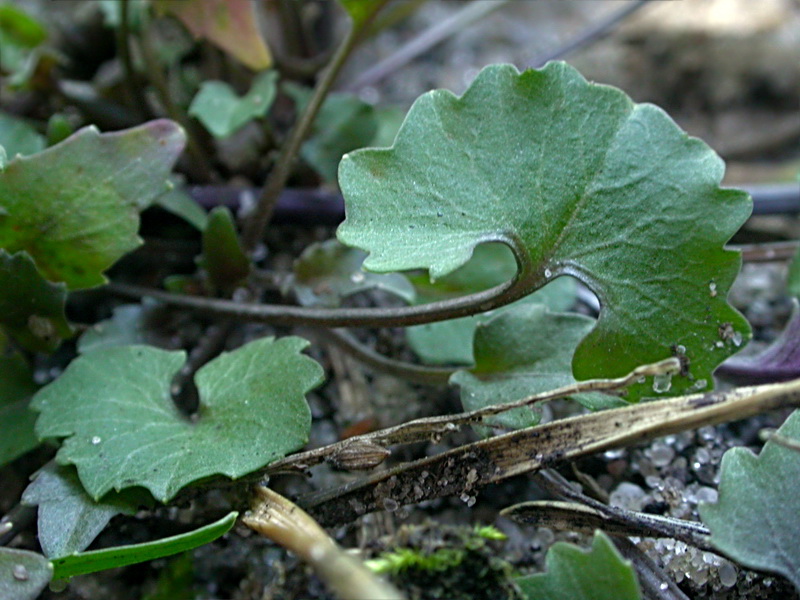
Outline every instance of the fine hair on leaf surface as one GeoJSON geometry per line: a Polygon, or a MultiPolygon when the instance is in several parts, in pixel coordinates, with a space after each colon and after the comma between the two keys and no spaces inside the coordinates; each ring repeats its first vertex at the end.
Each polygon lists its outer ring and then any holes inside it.
{"type": "Polygon", "coordinates": [[[300,352],[309,342],[298,337],[261,338],[215,359],[197,371],[196,380],[200,396],[198,418],[193,422],[180,412],[169,395],[170,383],[186,359],[184,352],[170,352],[147,346],[120,346],[91,351],[74,360],[62,376],[36,394],[31,406],[40,413],[35,430],[41,438],[65,438],[57,457],[59,464],[76,464],[82,485],[96,501],[110,491],[135,486],[146,487],[159,501],[166,502],[188,483],[216,474],[237,478],[302,447],[307,442],[311,416],[304,394],[323,380],[321,366],[300,352]]]}
{"type": "MultiPolygon", "coordinates": [[[[572,365],[576,379],[617,376],[640,364],[679,355],[685,359],[686,373],[673,381],[671,394],[711,387],[711,371],[751,337],[746,320],[726,302],[728,290],[740,268],[739,255],[722,247],[750,214],[751,201],[747,193],[719,188],[725,165],[704,142],[686,135],[659,107],[634,103],[620,90],[590,83],[565,63],[552,63],[539,71],[518,72],[512,65],[494,65],[484,68],[461,98],[441,89],[429,92],[415,101],[391,149],[364,149],[347,154],[340,163],[339,179],[347,206],[347,217],[336,233],[342,242],[368,251],[364,268],[380,272],[427,269],[433,279],[447,275],[467,262],[478,244],[494,240],[510,245],[519,261],[520,294],[530,293],[558,275],[569,274],[588,285],[603,305],[597,325],[577,347],[572,365]]],[[[631,389],[631,399],[654,393],[651,386],[631,389]]]]}

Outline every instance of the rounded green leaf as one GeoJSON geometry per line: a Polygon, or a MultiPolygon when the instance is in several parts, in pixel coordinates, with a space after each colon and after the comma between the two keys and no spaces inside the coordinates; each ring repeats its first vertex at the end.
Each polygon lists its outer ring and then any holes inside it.
{"type": "Polygon", "coordinates": [[[546,572],[516,579],[527,600],[641,600],[642,596],[634,570],[630,562],[623,559],[611,541],[603,532],[598,530],[593,539],[591,549],[586,551],[572,544],[564,542],[558,542],[551,547],[546,556],[546,572]]]}
{"type": "Polygon", "coordinates": [[[299,353],[309,342],[295,336],[280,339],[262,338],[216,358],[199,370],[195,378],[201,403],[195,420],[180,413],[170,398],[170,383],[185,361],[184,352],[170,352],[146,346],[109,347],[90,352],[74,360],[63,374],[34,397],[32,407],[40,413],[35,429],[40,438],[65,438],[57,457],[58,462],[76,464],[83,487],[96,501],[109,491],[135,486],[147,487],[159,501],[166,502],[187,484],[216,474],[236,478],[251,472],[303,446],[307,440],[311,416],[303,395],[322,381],[322,369],[315,361],[299,353]]]}
{"type": "Polygon", "coordinates": [[[166,179],[183,146],[185,137],[181,128],[171,121],[159,120],[120,132],[101,134],[93,127],[84,128],[57,145],[27,157],[19,157],[7,164],[0,176],[0,246],[12,253],[24,250],[33,258],[40,273],[49,281],[64,281],[70,289],[90,288],[106,282],[102,272],[141,242],[138,237],[139,211],[148,206],[155,197],[166,190],[166,179]]]}
{"type": "Polygon", "coordinates": [[[250,89],[243,97],[239,97],[231,86],[221,81],[205,81],[189,107],[189,114],[198,118],[208,131],[218,138],[228,137],[252,120],[265,115],[271,107],[277,92],[278,71],[266,71],[255,78],[250,89]]]}
{"type": "Polygon", "coordinates": [[[637,366],[679,354],[686,357],[687,375],[673,380],[672,393],[711,384],[711,371],[750,337],[749,325],[726,301],[728,290],[738,271],[741,257],[722,247],[750,214],[751,201],[745,192],[719,189],[724,163],[706,144],[685,134],[660,108],[634,103],[619,89],[589,83],[565,63],[552,63],[543,69],[519,72],[511,65],[496,65],[485,68],[461,98],[440,89],[424,95],[412,107],[391,149],[363,149],[343,157],[338,177],[346,201],[347,218],[337,231],[341,242],[369,251],[364,268],[380,272],[423,268],[439,279],[467,262],[478,243],[500,241],[512,246],[527,265],[524,284],[532,291],[558,275],[570,275],[584,282],[599,298],[603,307],[597,325],[576,349],[572,370],[578,379],[621,376],[637,366]]]}
{"type": "MultiPolygon", "coordinates": [[[[465,410],[471,411],[493,405],[517,401],[532,395],[575,383],[570,366],[575,347],[594,325],[594,319],[578,314],[550,313],[543,304],[516,304],[477,326],[474,339],[475,366],[468,370],[457,371],[449,380],[461,388],[461,400],[465,410]]],[[[539,419],[538,414],[526,407],[513,410],[492,418],[489,423],[515,429],[535,425],[539,419]]],[[[576,395],[575,399],[592,409],[609,408],[623,403],[618,398],[596,393],[576,395]]]]}
{"type": "Polygon", "coordinates": [[[2,547],[0,551],[0,600],[35,600],[51,579],[53,574],[53,565],[43,556],[34,552],[2,547]]]}
{"type": "MultiPolygon", "coordinates": [[[[773,441],[768,441],[758,456],[746,448],[733,448],[724,453],[721,465],[718,504],[701,504],[699,508],[702,520],[711,529],[711,543],[728,556],[748,567],[783,574],[800,591],[800,518],[800,452],[795,448],[790,448],[773,441]]],[[[781,436],[796,441],[800,440],[800,412],[795,411],[777,432],[781,436]]]]}

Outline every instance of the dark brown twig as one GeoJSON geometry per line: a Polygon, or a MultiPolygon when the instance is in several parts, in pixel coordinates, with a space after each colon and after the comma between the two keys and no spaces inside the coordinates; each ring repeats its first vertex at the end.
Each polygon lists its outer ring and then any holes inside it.
{"type": "Polygon", "coordinates": [[[376,371],[394,376],[411,382],[439,386],[447,385],[456,369],[429,367],[392,359],[378,353],[360,342],[345,329],[317,329],[314,334],[345,351],[364,365],[376,371]]]}
{"type": "Polygon", "coordinates": [[[385,308],[339,308],[335,309],[276,305],[240,303],[235,301],[169,293],[155,289],[119,283],[110,283],[106,288],[109,292],[125,297],[138,299],[150,297],[170,305],[214,317],[282,325],[301,325],[331,327],[401,327],[450,319],[485,312],[512,302],[540,286],[531,275],[530,282],[519,278],[482,292],[454,299],[413,306],[385,308]]]}
{"type": "MultiPolygon", "coordinates": [[[[319,110],[352,51],[360,40],[360,35],[369,22],[368,18],[365,22],[351,28],[343,41],[334,54],[328,66],[314,89],[307,105],[282,146],[276,163],[269,175],[260,195],[253,213],[246,218],[242,239],[243,248],[248,252],[253,252],[261,240],[264,230],[271,217],[280,194],[285,186],[302,143],[310,132],[319,110]]],[[[375,5],[372,15],[376,14],[387,0],[379,0],[375,5]]]]}

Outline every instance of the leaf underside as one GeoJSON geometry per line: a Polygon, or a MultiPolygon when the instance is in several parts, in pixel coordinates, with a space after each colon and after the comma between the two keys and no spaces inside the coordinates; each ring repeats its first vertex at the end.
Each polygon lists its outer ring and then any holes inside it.
{"type": "Polygon", "coordinates": [[[37,506],[37,536],[43,552],[49,558],[64,556],[85,550],[113,517],[119,513],[131,515],[143,504],[152,504],[152,498],[147,501],[149,495],[141,490],[126,490],[121,493],[112,492],[99,501],[92,500],[84,490],[73,468],[48,463],[36,476],[23,493],[22,502],[27,505],[37,506]]]}
{"type": "Polygon", "coordinates": [[[322,381],[322,369],[315,361],[299,353],[309,342],[295,336],[280,339],[262,338],[215,359],[200,369],[195,376],[201,404],[195,421],[179,413],[170,396],[170,382],[186,360],[183,352],[170,352],[146,346],[113,347],[89,352],[74,360],[63,374],[34,397],[31,407],[40,412],[35,429],[40,438],[65,438],[56,458],[60,464],[75,463],[83,486],[95,501],[110,491],[136,486],[146,487],[159,501],[166,502],[187,484],[215,474],[235,478],[251,472],[305,445],[310,425],[310,412],[303,395],[322,381]]]}
{"type": "MultiPolygon", "coordinates": [[[[730,557],[751,568],[780,573],[786,577],[800,590],[800,548],[797,543],[800,536],[800,451],[769,440],[758,456],[743,447],[729,449],[723,457],[720,474],[719,499],[718,504],[702,504],[699,509],[703,522],[711,529],[711,543],[730,557]]],[[[779,435],[800,442],[800,412],[795,411],[778,431],[779,435]]]]}
{"type": "MultiPolygon", "coordinates": [[[[532,291],[558,275],[572,275],[591,288],[603,304],[597,325],[577,348],[572,365],[576,379],[621,376],[641,364],[682,354],[689,371],[673,381],[672,394],[710,386],[712,370],[750,338],[748,322],[725,301],[740,264],[740,256],[722,247],[750,214],[752,201],[745,192],[719,189],[724,163],[706,144],[685,134],[660,108],[634,103],[619,89],[589,83],[565,63],[551,63],[542,70],[519,73],[512,65],[494,65],[484,69],[461,98],[440,89],[424,95],[413,105],[391,149],[361,149],[343,157],[338,178],[346,201],[347,217],[337,232],[341,242],[368,251],[365,268],[379,272],[428,269],[432,278],[441,278],[466,263],[478,244],[495,240],[511,245],[528,264],[524,282],[532,291]]],[[[631,389],[632,399],[652,391],[652,386],[631,389]]]]}

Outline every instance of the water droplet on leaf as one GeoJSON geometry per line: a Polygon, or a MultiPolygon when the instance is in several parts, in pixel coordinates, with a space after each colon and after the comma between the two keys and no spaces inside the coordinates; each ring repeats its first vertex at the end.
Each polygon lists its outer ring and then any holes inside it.
{"type": "Polygon", "coordinates": [[[669,391],[671,387],[672,374],[662,374],[654,376],[653,383],[653,391],[657,393],[665,393],[669,391]]]}
{"type": "Polygon", "coordinates": [[[12,573],[15,580],[22,581],[27,581],[29,578],[29,574],[27,568],[23,565],[17,564],[13,566],[12,573]]]}

